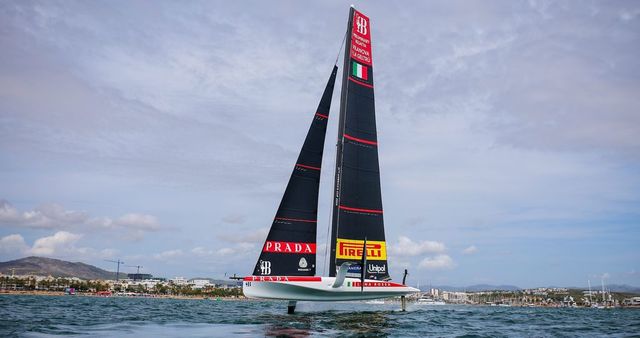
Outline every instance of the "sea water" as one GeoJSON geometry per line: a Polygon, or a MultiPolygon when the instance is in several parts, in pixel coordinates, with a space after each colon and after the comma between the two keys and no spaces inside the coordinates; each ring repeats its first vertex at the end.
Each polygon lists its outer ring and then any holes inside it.
{"type": "Polygon", "coordinates": [[[314,337],[369,337],[603,337],[640,337],[640,309],[539,308],[499,307],[457,305],[435,306],[409,304],[406,312],[401,312],[399,303],[371,304],[360,302],[326,303],[299,302],[295,315],[286,315],[286,302],[268,301],[196,300],[110,297],[0,295],[0,337],[47,337],[57,335],[71,335],[81,337],[314,337]]]}

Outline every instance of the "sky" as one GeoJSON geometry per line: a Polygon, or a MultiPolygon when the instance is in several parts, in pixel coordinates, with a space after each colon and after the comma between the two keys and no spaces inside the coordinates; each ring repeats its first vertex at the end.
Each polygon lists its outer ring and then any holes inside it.
{"type": "MultiPolygon", "coordinates": [[[[640,3],[631,1],[502,1],[189,1],[0,1],[0,262],[32,255],[84,262],[114,271],[116,266],[106,260],[124,260],[121,271],[150,273],[156,276],[215,277],[251,273],[343,39],[350,3],[371,18],[382,192],[391,277],[400,281],[403,269],[408,268],[410,285],[512,284],[522,287],[596,285],[600,283],[640,285],[640,3]]],[[[336,87],[325,147],[318,218],[319,275],[326,275],[324,252],[329,221],[339,97],[336,87]]]]}

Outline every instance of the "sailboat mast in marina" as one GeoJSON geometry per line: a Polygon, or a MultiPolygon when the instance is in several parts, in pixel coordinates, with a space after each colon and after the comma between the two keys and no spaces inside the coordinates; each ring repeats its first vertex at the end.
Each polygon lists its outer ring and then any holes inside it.
{"type": "Polygon", "coordinates": [[[420,290],[390,281],[382,208],[374,98],[373,66],[370,21],[367,16],[351,7],[345,41],[345,51],[340,103],[331,232],[329,277],[316,276],[316,248],[318,196],[324,143],[337,70],[334,65],[317,109],[313,112],[312,122],[264,244],[251,276],[243,278],[243,292],[248,297],[256,298],[289,300],[289,311],[293,312],[297,300],[314,301],[363,300],[400,296],[420,290]]]}

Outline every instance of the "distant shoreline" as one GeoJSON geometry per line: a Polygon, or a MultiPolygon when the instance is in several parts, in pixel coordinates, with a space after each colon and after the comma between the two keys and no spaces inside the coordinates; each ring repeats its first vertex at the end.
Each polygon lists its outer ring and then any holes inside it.
{"type": "MultiPolygon", "coordinates": [[[[107,298],[139,298],[172,299],[199,300],[216,300],[218,299],[228,301],[250,301],[252,300],[245,297],[218,297],[196,296],[163,295],[135,296],[122,296],[118,295],[104,296],[93,293],[76,292],[74,295],[67,295],[70,296],[90,297],[107,298]]],[[[65,292],[61,291],[40,291],[18,290],[0,290],[0,296],[5,295],[23,295],[46,296],[67,296],[65,292]]]]}

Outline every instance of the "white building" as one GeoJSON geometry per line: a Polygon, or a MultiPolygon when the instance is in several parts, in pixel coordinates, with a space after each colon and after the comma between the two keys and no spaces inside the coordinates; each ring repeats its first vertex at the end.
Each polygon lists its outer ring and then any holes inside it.
{"type": "Polygon", "coordinates": [[[190,281],[190,283],[194,289],[202,289],[206,287],[213,286],[215,285],[211,284],[209,280],[205,279],[194,279],[190,281]]]}
{"type": "Polygon", "coordinates": [[[468,296],[467,293],[463,292],[453,292],[443,291],[442,294],[442,298],[447,301],[453,303],[464,303],[468,300],[468,296]]]}
{"type": "Polygon", "coordinates": [[[170,282],[175,285],[186,285],[188,284],[188,280],[186,278],[182,277],[175,277],[172,279],[170,279],[170,282]]]}

